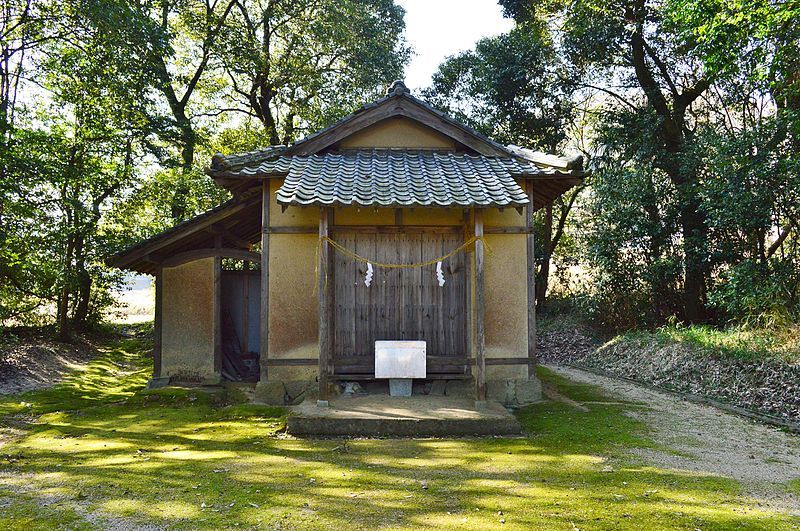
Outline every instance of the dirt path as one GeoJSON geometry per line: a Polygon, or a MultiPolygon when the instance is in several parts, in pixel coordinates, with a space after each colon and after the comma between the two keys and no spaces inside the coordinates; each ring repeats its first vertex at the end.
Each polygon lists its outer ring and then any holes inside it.
{"type": "Polygon", "coordinates": [[[648,449],[637,449],[632,452],[654,466],[725,476],[742,482],[746,493],[773,507],[786,509],[800,515],[800,498],[787,492],[785,488],[786,482],[800,478],[800,436],[707,406],[693,403],[669,394],[656,391],[629,382],[563,366],[547,366],[551,370],[574,381],[597,385],[611,395],[625,400],[644,403],[648,409],[634,411],[630,414],[655,429],[655,439],[680,455],[648,449]]]}

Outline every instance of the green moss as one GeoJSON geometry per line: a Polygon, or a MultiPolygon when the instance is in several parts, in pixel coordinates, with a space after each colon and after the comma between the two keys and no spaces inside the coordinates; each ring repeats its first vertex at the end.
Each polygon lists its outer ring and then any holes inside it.
{"type": "Polygon", "coordinates": [[[285,409],[240,403],[224,393],[175,388],[146,391],[146,345],[142,343],[115,344],[94,365],[61,387],[5,400],[2,421],[13,435],[0,452],[0,528],[104,527],[111,521],[129,528],[137,523],[181,529],[234,527],[349,528],[496,527],[502,518],[511,529],[686,529],[771,528],[790,525],[789,515],[760,507],[739,494],[739,483],[722,478],[649,467],[627,457],[628,448],[654,447],[647,426],[627,415],[642,405],[611,402],[595,388],[570,382],[543,369],[540,377],[574,400],[588,402],[591,411],[581,412],[561,403],[537,404],[518,413],[529,436],[522,438],[391,440],[306,440],[283,437],[285,409]],[[65,399],[67,407],[56,407],[56,399],[65,399]],[[15,403],[27,402],[22,415],[15,403]]]}
{"type": "Polygon", "coordinates": [[[0,488],[0,503],[5,500],[13,500],[12,503],[0,505],[0,529],[11,531],[29,531],[33,529],[92,529],[92,526],[75,511],[64,506],[57,498],[43,503],[41,499],[30,495],[17,493],[0,488]]]}
{"type": "Polygon", "coordinates": [[[787,489],[788,491],[797,495],[800,496],[800,479],[794,479],[796,480],[792,480],[787,483],[787,489]]]}

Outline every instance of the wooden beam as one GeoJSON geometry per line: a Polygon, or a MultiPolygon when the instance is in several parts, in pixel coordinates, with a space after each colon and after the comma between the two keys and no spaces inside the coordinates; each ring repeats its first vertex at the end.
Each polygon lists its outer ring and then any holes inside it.
{"type": "MultiPolygon", "coordinates": [[[[476,401],[486,401],[485,349],[485,325],[484,320],[485,316],[484,293],[484,245],[482,240],[478,239],[475,243],[475,301],[476,309],[475,313],[476,327],[476,401]]],[[[475,236],[479,238],[483,237],[483,218],[481,209],[475,209],[474,217],[475,236]]]]}
{"type": "Polygon", "coordinates": [[[332,232],[353,232],[379,234],[412,233],[419,233],[442,234],[459,233],[463,229],[461,224],[455,225],[404,225],[400,226],[394,225],[338,225],[329,227],[332,232]]]}
{"type": "Polygon", "coordinates": [[[321,134],[313,135],[289,148],[286,154],[297,155],[312,155],[361,130],[387,118],[402,116],[426,125],[442,134],[487,156],[509,156],[507,151],[459,125],[455,122],[444,117],[420,101],[408,96],[386,98],[379,104],[351,115],[321,134]]]}
{"type": "MultiPolygon", "coordinates": [[[[329,378],[332,373],[330,365],[330,324],[329,320],[330,314],[330,299],[328,291],[329,285],[327,276],[328,272],[327,268],[329,261],[329,243],[320,244],[319,261],[317,265],[318,271],[318,285],[319,307],[318,311],[319,321],[318,333],[319,353],[319,401],[327,404],[329,389],[329,378]]],[[[319,214],[319,239],[328,238],[329,220],[329,209],[320,207],[319,214]]]]}
{"type": "Polygon", "coordinates": [[[512,226],[506,227],[496,227],[486,226],[483,231],[487,234],[527,234],[530,230],[526,227],[516,227],[512,226]]]}
{"type": "Polygon", "coordinates": [[[315,358],[288,358],[284,359],[272,359],[266,360],[266,365],[271,366],[318,366],[319,360],[315,358]]]}
{"type": "MultiPolygon", "coordinates": [[[[412,234],[419,233],[460,233],[464,228],[464,224],[459,225],[332,225],[328,228],[331,233],[338,232],[383,233],[389,234],[398,233],[408,233],[412,234]]],[[[304,226],[293,227],[281,226],[269,227],[269,232],[273,234],[314,234],[318,233],[318,227],[304,226]]],[[[518,226],[487,226],[484,227],[484,234],[525,234],[529,232],[528,227],[518,226]]],[[[472,233],[471,225],[467,232],[472,233]]]]}
{"type": "Polygon", "coordinates": [[[153,360],[154,365],[153,370],[153,378],[161,378],[162,360],[163,338],[163,269],[159,267],[155,275],[155,300],[154,323],[154,337],[153,360]]]}
{"type": "Polygon", "coordinates": [[[527,258],[527,310],[528,376],[529,380],[535,378],[535,373],[537,361],[536,340],[536,299],[535,278],[536,274],[535,255],[534,214],[535,207],[533,201],[534,182],[530,181],[525,183],[527,193],[530,203],[526,208],[526,227],[528,231],[526,236],[527,258]]]}
{"type": "Polygon", "coordinates": [[[260,327],[259,331],[260,357],[260,381],[267,381],[269,374],[268,366],[269,360],[269,274],[270,206],[269,181],[264,181],[262,185],[261,232],[261,272],[260,295],[260,327]]]}
{"type": "Polygon", "coordinates": [[[209,230],[210,233],[216,236],[220,236],[235,247],[250,250],[250,242],[236,235],[223,225],[219,224],[214,224],[209,230]]]}
{"type": "Polygon", "coordinates": [[[501,365],[528,365],[528,357],[520,357],[518,358],[487,358],[485,361],[487,365],[494,365],[492,366],[501,365]]]}
{"type": "MultiPolygon", "coordinates": [[[[326,284],[327,288],[328,338],[327,374],[331,376],[334,372],[335,331],[336,330],[335,321],[335,260],[335,253],[333,249],[328,249],[326,262],[327,280],[326,284]]],[[[327,208],[327,220],[329,229],[334,226],[335,220],[335,208],[327,208]]]]}
{"type": "Polygon", "coordinates": [[[227,248],[221,248],[210,248],[196,249],[177,254],[165,259],[161,263],[161,267],[174,267],[195,260],[212,257],[219,258],[228,258],[253,261],[257,262],[261,260],[261,254],[241,249],[227,248]]]}
{"type": "Polygon", "coordinates": [[[240,202],[234,203],[197,221],[189,221],[185,227],[177,230],[170,230],[165,234],[152,238],[148,243],[144,244],[109,261],[110,266],[123,268],[136,261],[153,254],[158,250],[166,246],[177,242],[191,234],[199,232],[214,224],[219,222],[240,211],[251,206],[257,202],[258,196],[252,196],[248,195],[242,197],[240,202]]]}

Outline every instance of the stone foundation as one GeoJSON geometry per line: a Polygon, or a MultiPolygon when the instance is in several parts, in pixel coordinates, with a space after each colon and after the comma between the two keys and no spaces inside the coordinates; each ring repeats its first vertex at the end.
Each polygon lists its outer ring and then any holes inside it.
{"type": "Polygon", "coordinates": [[[531,404],[542,400],[542,388],[541,383],[537,378],[532,379],[515,379],[491,380],[487,382],[487,399],[492,400],[496,400],[508,407],[519,407],[531,404]]]}
{"type": "Polygon", "coordinates": [[[298,405],[306,399],[316,401],[319,390],[319,385],[317,381],[313,380],[289,380],[285,381],[275,380],[267,380],[256,385],[255,392],[255,401],[271,405],[298,405]]]}
{"type": "MultiPolygon", "coordinates": [[[[256,384],[255,392],[255,401],[272,405],[296,405],[308,400],[314,402],[318,399],[319,389],[318,382],[314,380],[270,380],[256,384]]],[[[507,407],[520,407],[542,400],[542,388],[539,379],[498,379],[487,381],[487,399],[499,402],[507,407]]],[[[413,396],[443,396],[467,399],[475,399],[475,385],[473,380],[416,380],[413,387],[413,396]]],[[[359,382],[359,387],[367,394],[383,395],[388,393],[388,384],[384,381],[359,382]]],[[[335,397],[343,394],[344,382],[331,384],[330,396],[335,397]]]]}

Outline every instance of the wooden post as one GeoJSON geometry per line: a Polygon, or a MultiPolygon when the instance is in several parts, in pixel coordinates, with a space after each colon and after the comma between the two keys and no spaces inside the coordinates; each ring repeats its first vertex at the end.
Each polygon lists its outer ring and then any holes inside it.
{"type": "MultiPolygon", "coordinates": [[[[485,349],[485,328],[484,319],[485,315],[484,298],[484,245],[482,240],[478,239],[475,243],[475,298],[476,312],[475,316],[476,326],[476,401],[486,401],[485,349]]],[[[482,210],[476,209],[474,213],[475,236],[479,238],[483,236],[482,210]]]]}
{"type": "MultiPolygon", "coordinates": [[[[473,344],[474,333],[473,324],[473,305],[472,282],[472,254],[468,248],[464,254],[464,260],[466,276],[466,330],[467,332],[465,340],[466,357],[468,361],[474,357],[473,344]]],[[[463,222],[464,224],[464,234],[468,236],[471,231],[471,214],[470,210],[465,210],[463,222]]],[[[467,374],[471,374],[472,370],[471,362],[466,363],[467,374]]]]}
{"type": "MultiPolygon", "coordinates": [[[[325,242],[321,242],[319,249],[319,261],[317,265],[318,270],[319,322],[318,338],[319,346],[319,396],[318,405],[327,406],[328,400],[330,369],[330,324],[329,320],[331,315],[328,276],[329,256],[329,245],[325,242]]],[[[319,228],[319,235],[320,241],[328,237],[329,217],[329,210],[323,207],[320,209],[319,228]]]]}
{"type": "Polygon", "coordinates": [[[156,272],[155,277],[155,298],[154,321],[154,337],[153,360],[154,365],[153,370],[153,378],[161,378],[161,373],[163,336],[162,332],[163,310],[163,268],[159,267],[156,272]]]}
{"type": "Polygon", "coordinates": [[[249,312],[249,282],[248,261],[243,261],[244,266],[242,278],[242,331],[241,346],[244,353],[250,352],[249,343],[249,323],[250,319],[249,312]]]}
{"type": "Polygon", "coordinates": [[[221,276],[222,258],[216,255],[213,259],[213,334],[214,371],[222,380],[222,325],[221,310],[222,300],[221,289],[222,285],[221,280],[221,276]]]}
{"type": "Polygon", "coordinates": [[[529,202],[526,207],[527,271],[527,328],[528,336],[527,340],[528,348],[528,379],[534,379],[537,361],[536,328],[536,289],[535,278],[536,274],[535,255],[534,212],[533,181],[529,180],[526,183],[526,190],[529,202]]]}
{"type": "Polygon", "coordinates": [[[264,382],[268,380],[269,336],[269,248],[270,226],[270,196],[269,191],[270,181],[265,179],[262,183],[262,210],[261,245],[261,272],[260,295],[260,333],[259,337],[260,353],[260,380],[264,382]]]}

